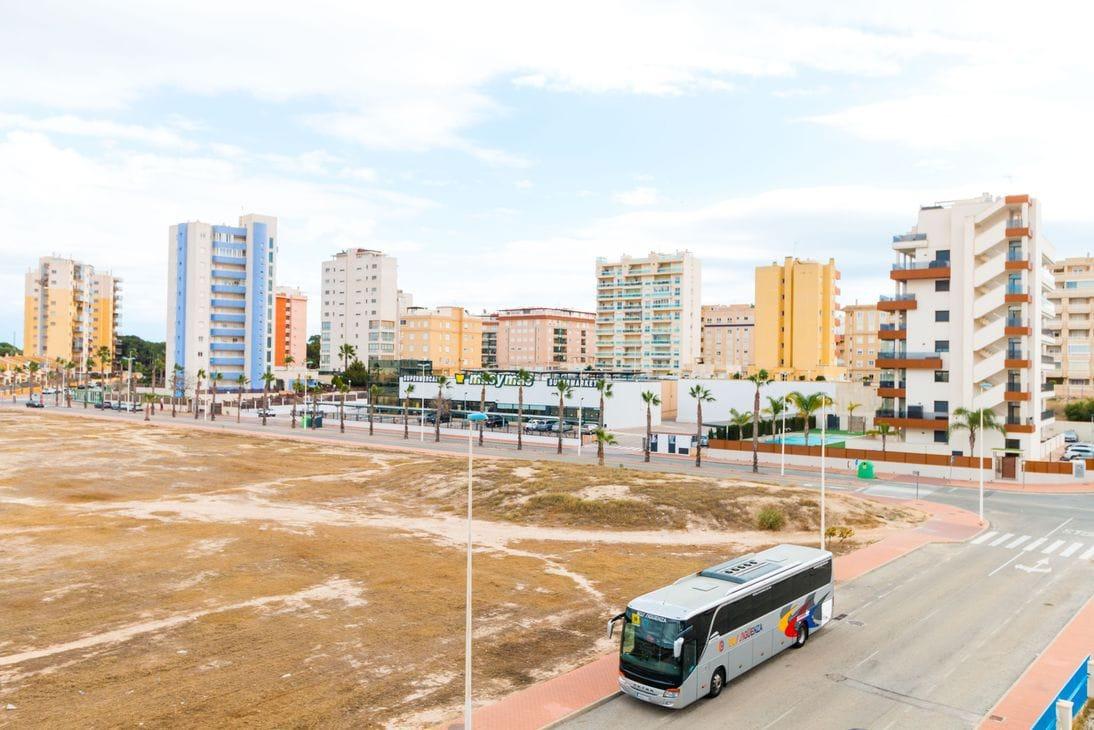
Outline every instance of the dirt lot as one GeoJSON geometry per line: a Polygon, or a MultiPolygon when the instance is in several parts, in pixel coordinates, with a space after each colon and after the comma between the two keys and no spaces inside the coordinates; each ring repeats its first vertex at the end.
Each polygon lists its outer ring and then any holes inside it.
{"type": "MultiPolygon", "coordinates": [[[[2,413],[0,422],[0,726],[424,726],[458,714],[462,691],[465,460],[454,458],[376,451],[27,413],[2,413]]],[[[605,619],[634,596],[725,557],[776,542],[813,542],[818,515],[814,492],[739,482],[512,460],[481,460],[476,468],[475,701],[483,703],[584,662],[609,648],[601,637],[605,619]],[[756,514],[769,504],[783,510],[787,523],[778,534],[756,529],[756,514]]],[[[917,513],[836,494],[829,502],[828,524],[854,526],[858,545],[923,518],[917,513]]]]}

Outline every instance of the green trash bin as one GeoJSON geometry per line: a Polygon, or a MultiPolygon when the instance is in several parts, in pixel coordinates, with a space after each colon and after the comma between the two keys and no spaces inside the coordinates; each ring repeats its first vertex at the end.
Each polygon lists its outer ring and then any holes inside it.
{"type": "Polygon", "coordinates": [[[873,479],[875,478],[873,462],[867,461],[860,461],[857,470],[857,476],[861,479],[873,479]]]}

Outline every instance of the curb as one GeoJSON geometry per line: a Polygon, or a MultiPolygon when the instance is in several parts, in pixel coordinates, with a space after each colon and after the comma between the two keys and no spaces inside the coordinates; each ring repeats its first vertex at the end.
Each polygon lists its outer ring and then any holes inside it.
{"type": "Polygon", "coordinates": [[[556,728],[569,721],[588,713],[613,700],[623,694],[619,690],[584,707],[574,711],[544,726],[541,730],[549,730],[556,728]]]}

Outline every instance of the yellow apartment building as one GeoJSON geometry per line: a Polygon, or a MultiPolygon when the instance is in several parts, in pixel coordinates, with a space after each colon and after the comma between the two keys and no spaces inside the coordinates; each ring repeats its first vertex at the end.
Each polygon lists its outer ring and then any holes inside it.
{"type": "Polygon", "coordinates": [[[450,306],[431,308],[411,306],[399,314],[399,352],[401,358],[431,360],[434,374],[452,375],[459,371],[482,368],[483,318],[469,313],[461,307],[450,306]]]}
{"type": "Polygon", "coordinates": [[[890,340],[898,335],[893,329],[893,318],[890,312],[880,311],[875,303],[847,305],[842,308],[844,319],[844,353],[841,364],[846,368],[848,378],[854,382],[873,381],[878,379],[880,372],[876,362],[880,352],[882,339],[890,340]]]}

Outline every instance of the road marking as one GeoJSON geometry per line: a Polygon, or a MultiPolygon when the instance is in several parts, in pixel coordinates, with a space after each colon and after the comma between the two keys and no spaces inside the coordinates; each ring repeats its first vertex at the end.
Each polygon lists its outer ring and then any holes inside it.
{"type": "Polygon", "coordinates": [[[763,728],[763,730],[773,727],[783,719],[793,712],[796,707],[792,707],[763,728]]]}
{"type": "Polygon", "coordinates": [[[1083,544],[1078,542],[1075,542],[1060,552],[1060,557],[1069,557],[1082,548],[1083,544]]]}
{"type": "Polygon", "coordinates": [[[853,668],[857,668],[871,659],[879,653],[880,649],[879,648],[859,662],[855,664],[853,668]]]}
{"type": "Polygon", "coordinates": [[[1065,544],[1065,540],[1056,540],[1050,545],[1042,550],[1042,554],[1052,555],[1052,554],[1063,545],[1065,544]]]}
{"type": "Polygon", "coordinates": [[[999,534],[997,531],[991,531],[979,536],[971,541],[971,544],[980,544],[993,537],[999,534]]]}
{"type": "Polygon", "coordinates": [[[1079,557],[1083,560],[1094,559],[1094,545],[1079,557]]]}
{"type": "Polygon", "coordinates": [[[1000,544],[1009,540],[1015,536],[1014,533],[1007,533],[1002,536],[991,542],[990,546],[994,547],[1000,545],[1000,544]]]}
{"type": "Polygon", "coordinates": [[[1041,537],[1027,544],[1023,549],[1025,551],[1031,551],[1037,548],[1042,544],[1046,542],[1046,538],[1041,537]]]}
{"type": "Polygon", "coordinates": [[[878,696],[912,707],[956,718],[971,724],[977,724],[981,719],[981,714],[960,708],[935,702],[874,685],[837,674],[828,674],[827,678],[837,683],[841,683],[860,691],[878,696]]]}
{"type": "Polygon", "coordinates": [[[1048,558],[1044,558],[1039,560],[1034,566],[1015,565],[1016,569],[1022,570],[1028,573],[1046,573],[1051,572],[1051,568],[1048,565],[1048,558]]]}
{"type": "Polygon", "coordinates": [[[1030,539],[1030,536],[1024,535],[1019,537],[1005,547],[1008,549],[1011,549],[1015,548],[1030,539]]]}
{"type": "Polygon", "coordinates": [[[992,571],[988,575],[989,577],[997,573],[1016,559],[1021,556],[1022,552],[1018,552],[1010,558],[1004,563],[992,571]]]}
{"type": "Polygon", "coordinates": [[[1051,531],[1045,535],[1046,538],[1049,537],[1072,521],[1075,518],[1069,518],[1063,522],[1051,531]]]}

